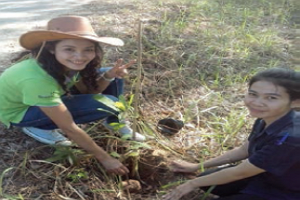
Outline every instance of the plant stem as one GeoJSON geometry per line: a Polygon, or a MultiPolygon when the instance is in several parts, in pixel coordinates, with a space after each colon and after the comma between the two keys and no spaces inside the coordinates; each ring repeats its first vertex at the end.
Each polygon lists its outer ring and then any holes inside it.
{"type": "Polygon", "coordinates": [[[141,77],[142,61],[142,22],[139,18],[138,33],[138,55],[137,62],[138,66],[137,71],[137,81],[135,87],[134,101],[133,126],[133,139],[135,139],[135,135],[137,128],[137,121],[139,100],[140,89],[141,81],[141,77]]]}

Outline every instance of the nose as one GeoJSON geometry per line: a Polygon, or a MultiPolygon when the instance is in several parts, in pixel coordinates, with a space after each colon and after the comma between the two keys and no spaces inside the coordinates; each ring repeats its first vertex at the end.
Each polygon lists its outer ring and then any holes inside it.
{"type": "Polygon", "coordinates": [[[263,98],[257,97],[259,98],[256,98],[252,99],[251,104],[255,105],[256,106],[263,106],[264,104],[263,98]]]}
{"type": "Polygon", "coordinates": [[[80,51],[76,51],[74,55],[76,58],[83,58],[84,57],[84,53],[80,51]]]}

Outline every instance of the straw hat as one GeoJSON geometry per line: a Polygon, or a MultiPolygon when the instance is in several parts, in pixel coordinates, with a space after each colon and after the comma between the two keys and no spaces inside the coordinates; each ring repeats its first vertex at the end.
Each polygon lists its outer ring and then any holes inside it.
{"type": "Polygon", "coordinates": [[[40,46],[41,46],[44,41],[52,41],[66,39],[85,39],[97,42],[114,46],[123,46],[124,42],[120,39],[111,37],[99,37],[94,31],[88,19],[84,17],[76,16],[68,16],[62,17],[55,18],[49,21],[47,26],[47,30],[40,30],[30,31],[20,36],[20,45],[26,49],[31,50],[40,46]]]}

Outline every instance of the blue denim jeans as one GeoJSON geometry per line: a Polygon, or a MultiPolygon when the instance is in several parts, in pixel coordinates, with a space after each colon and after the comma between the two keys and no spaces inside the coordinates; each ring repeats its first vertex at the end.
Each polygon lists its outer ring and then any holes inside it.
{"type": "MultiPolygon", "coordinates": [[[[74,86],[71,90],[71,96],[61,96],[63,102],[66,106],[71,114],[76,124],[82,124],[106,118],[108,123],[114,122],[118,122],[117,112],[108,107],[104,104],[94,99],[95,94],[81,94],[74,86]],[[110,111],[108,112],[98,110],[99,108],[110,111]]],[[[48,130],[56,129],[57,125],[47,116],[43,113],[39,107],[35,106],[31,106],[27,111],[24,117],[20,123],[12,123],[13,126],[26,127],[34,127],[43,129],[48,130]]],[[[124,84],[123,79],[116,79],[110,83],[110,85],[101,93],[116,102],[119,99],[117,97],[123,93],[123,88],[124,84]]],[[[111,68],[101,68],[98,73],[103,73],[111,68]]]]}

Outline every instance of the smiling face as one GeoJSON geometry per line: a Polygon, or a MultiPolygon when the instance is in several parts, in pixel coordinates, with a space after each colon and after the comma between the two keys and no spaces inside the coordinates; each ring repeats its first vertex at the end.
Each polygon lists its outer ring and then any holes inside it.
{"type": "Polygon", "coordinates": [[[249,111],[252,117],[261,118],[266,122],[267,126],[278,119],[282,117],[286,114],[291,110],[291,102],[289,94],[286,91],[284,87],[279,86],[275,85],[271,82],[265,81],[258,81],[253,83],[250,87],[246,96],[244,100],[245,104],[249,111]]]}
{"type": "Polygon", "coordinates": [[[66,39],[57,43],[53,52],[52,52],[57,60],[59,62],[66,67],[65,70],[68,71],[72,70],[79,71],[84,69],[88,63],[94,59],[96,55],[96,48],[94,43],[88,40],[74,39],[66,39]]]}

